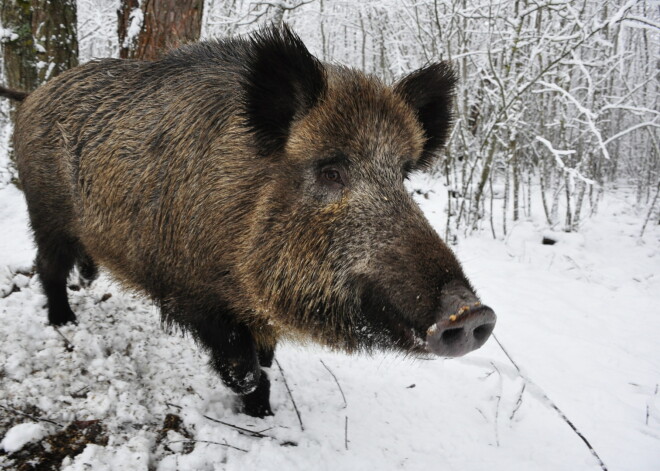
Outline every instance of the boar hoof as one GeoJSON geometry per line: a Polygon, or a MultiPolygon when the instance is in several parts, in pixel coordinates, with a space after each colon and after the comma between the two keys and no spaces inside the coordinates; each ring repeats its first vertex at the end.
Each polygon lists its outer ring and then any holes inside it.
{"type": "Polygon", "coordinates": [[[258,386],[253,392],[240,396],[239,397],[242,404],[241,411],[247,415],[254,417],[261,418],[274,415],[271,409],[269,401],[270,389],[270,383],[266,373],[262,371],[258,386]]]}
{"type": "Polygon", "coordinates": [[[53,326],[62,326],[68,323],[77,323],[77,318],[69,306],[56,310],[54,309],[49,310],[48,318],[49,320],[49,324],[53,326]]]}

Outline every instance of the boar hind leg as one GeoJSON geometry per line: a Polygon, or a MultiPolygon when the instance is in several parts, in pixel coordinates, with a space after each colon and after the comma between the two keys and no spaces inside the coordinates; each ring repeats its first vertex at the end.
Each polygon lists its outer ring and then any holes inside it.
{"type": "Polygon", "coordinates": [[[258,350],[258,354],[259,362],[262,367],[271,368],[274,358],[274,347],[260,347],[258,350]]]}
{"type": "Polygon", "coordinates": [[[267,373],[261,370],[258,351],[253,337],[248,327],[243,324],[227,320],[219,316],[215,316],[212,320],[208,319],[197,326],[193,327],[196,337],[207,349],[211,356],[211,365],[219,375],[225,385],[238,395],[241,402],[243,412],[250,416],[261,417],[272,414],[269,401],[270,389],[270,384],[267,373]]]}
{"type": "Polygon", "coordinates": [[[47,237],[37,237],[38,251],[36,261],[36,266],[47,301],[49,324],[57,326],[76,321],[76,317],[70,307],[67,295],[67,279],[79,252],[79,246],[76,241],[64,236],[50,233],[47,237]]]}
{"type": "MultiPolygon", "coordinates": [[[[267,415],[273,415],[270,405],[269,399],[270,393],[270,382],[267,373],[262,368],[259,384],[253,392],[241,397],[244,412],[249,415],[259,417],[263,417],[267,415]]],[[[263,368],[271,368],[274,358],[274,346],[259,346],[257,352],[259,365],[263,368]]]]}
{"type": "Polygon", "coordinates": [[[93,281],[98,278],[98,268],[96,264],[86,252],[82,252],[77,259],[76,263],[80,277],[80,282],[81,286],[85,287],[89,287],[93,281]]]}
{"type": "Polygon", "coordinates": [[[257,388],[252,392],[245,395],[239,396],[242,403],[242,409],[245,414],[255,417],[260,417],[260,418],[273,415],[270,405],[270,382],[267,373],[262,370],[257,388]]]}

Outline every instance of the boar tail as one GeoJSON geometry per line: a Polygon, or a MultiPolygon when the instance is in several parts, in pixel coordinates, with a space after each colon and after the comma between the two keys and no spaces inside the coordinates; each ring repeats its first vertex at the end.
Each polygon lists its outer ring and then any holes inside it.
{"type": "Polygon", "coordinates": [[[17,101],[23,101],[28,95],[28,93],[16,90],[9,89],[4,87],[0,86],[0,96],[6,98],[17,101]]]}

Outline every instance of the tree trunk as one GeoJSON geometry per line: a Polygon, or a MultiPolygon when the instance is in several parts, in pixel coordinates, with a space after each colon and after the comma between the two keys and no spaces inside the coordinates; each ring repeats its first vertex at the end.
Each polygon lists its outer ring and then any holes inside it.
{"type": "Polygon", "coordinates": [[[168,50],[179,46],[183,44],[199,40],[200,35],[204,0],[122,0],[118,12],[118,34],[121,58],[148,60],[155,60],[168,50]]]}
{"type": "MultiPolygon", "coordinates": [[[[66,70],[78,65],[77,18],[76,0],[0,0],[0,17],[3,27],[8,31],[3,39],[4,85],[10,88],[31,92],[44,82],[66,70]]],[[[15,112],[13,105],[9,116],[13,124],[15,112]]],[[[10,147],[9,154],[13,160],[13,152],[10,147]]]]}
{"type": "Polygon", "coordinates": [[[13,33],[4,42],[5,83],[9,87],[23,90],[29,92],[37,88],[40,84],[66,70],[78,65],[77,21],[75,0],[0,0],[2,26],[13,33]]]}

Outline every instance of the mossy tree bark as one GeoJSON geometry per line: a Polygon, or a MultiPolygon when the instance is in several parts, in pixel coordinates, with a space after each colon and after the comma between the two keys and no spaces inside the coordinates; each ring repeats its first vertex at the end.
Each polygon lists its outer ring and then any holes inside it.
{"type": "Polygon", "coordinates": [[[3,27],[9,32],[3,39],[4,50],[5,80],[8,87],[30,92],[42,83],[64,71],[78,65],[77,18],[75,0],[0,0],[0,17],[3,27]]]}
{"type": "MultiPolygon", "coordinates": [[[[3,46],[4,72],[4,85],[10,88],[31,92],[44,82],[66,70],[78,65],[77,18],[76,0],[0,0],[0,20],[4,29],[3,46]]],[[[10,112],[10,120],[14,120],[14,106],[10,112]]],[[[10,154],[13,159],[13,153],[10,148],[10,154]]]]}

